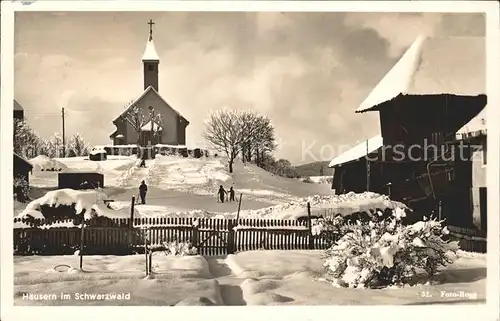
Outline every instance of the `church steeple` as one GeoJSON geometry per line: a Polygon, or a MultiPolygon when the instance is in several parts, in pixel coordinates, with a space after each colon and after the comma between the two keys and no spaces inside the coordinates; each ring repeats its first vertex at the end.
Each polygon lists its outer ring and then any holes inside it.
{"type": "Polygon", "coordinates": [[[144,70],[144,90],[150,86],[152,86],[157,92],[159,89],[158,83],[159,61],[159,57],[156,51],[153,40],[153,25],[155,24],[150,18],[149,25],[149,36],[145,51],[142,58],[144,70]]]}

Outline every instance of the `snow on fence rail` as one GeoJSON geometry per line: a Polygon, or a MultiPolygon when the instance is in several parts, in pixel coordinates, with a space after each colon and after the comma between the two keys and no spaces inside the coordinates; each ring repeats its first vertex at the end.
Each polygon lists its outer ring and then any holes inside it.
{"type": "Polygon", "coordinates": [[[58,220],[15,218],[14,223],[14,250],[16,254],[72,254],[79,249],[83,234],[84,254],[128,254],[142,251],[145,241],[151,246],[155,247],[171,241],[188,242],[197,248],[199,253],[203,255],[222,255],[243,251],[264,249],[279,250],[312,249],[324,249],[329,246],[328,242],[320,236],[313,236],[307,221],[289,220],[247,219],[223,219],[175,217],[122,219],[97,217],[86,221],[82,230],[81,219],[58,220]]]}

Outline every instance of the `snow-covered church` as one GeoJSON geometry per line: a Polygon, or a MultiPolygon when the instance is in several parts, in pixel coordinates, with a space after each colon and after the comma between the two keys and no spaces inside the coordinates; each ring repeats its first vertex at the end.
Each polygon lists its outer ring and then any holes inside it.
{"type": "Polygon", "coordinates": [[[113,122],[117,129],[110,136],[114,145],[134,145],[138,143],[142,146],[158,144],[177,145],[185,145],[186,139],[186,128],[189,124],[189,121],[173,108],[163,99],[159,93],[159,66],[160,60],[155,48],[153,40],[153,32],[152,27],[154,23],[151,19],[149,22],[149,36],[142,59],[143,66],[144,90],[140,96],[131,102],[113,122]]]}

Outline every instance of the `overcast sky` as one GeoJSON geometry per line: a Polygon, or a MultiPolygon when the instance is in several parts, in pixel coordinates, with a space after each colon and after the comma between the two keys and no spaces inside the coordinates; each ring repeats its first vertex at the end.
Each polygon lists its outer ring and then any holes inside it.
{"type": "Polygon", "coordinates": [[[109,144],[109,136],[115,129],[111,122],[123,109],[124,104],[140,95],[143,88],[142,64],[141,59],[148,36],[148,19],[154,19],[154,40],[160,59],[160,95],[191,122],[187,130],[187,144],[202,144],[203,122],[209,111],[227,106],[234,108],[251,108],[268,115],[274,123],[281,145],[277,155],[298,164],[318,160],[326,160],[338,153],[334,147],[354,144],[379,132],[378,113],[355,114],[354,111],[419,34],[441,37],[450,36],[485,36],[485,23],[483,15],[464,14],[328,13],[143,13],[77,13],[46,13],[25,12],[16,14],[15,31],[15,97],[25,109],[28,123],[44,138],[61,129],[60,107],[67,108],[66,131],[68,136],[78,131],[92,144],[109,144]]]}

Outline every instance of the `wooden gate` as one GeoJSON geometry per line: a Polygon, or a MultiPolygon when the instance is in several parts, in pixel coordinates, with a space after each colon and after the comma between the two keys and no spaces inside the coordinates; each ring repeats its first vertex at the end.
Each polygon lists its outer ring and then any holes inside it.
{"type": "Polygon", "coordinates": [[[233,231],[234,223],[233,219],[214,219],[210,220],[199,220],[199,224],[193,227],[193,245],[198,249],[198,253],[202,255],[212,256],[217,255],[225,255],[234,253],[234,229],[233,231]]]}

